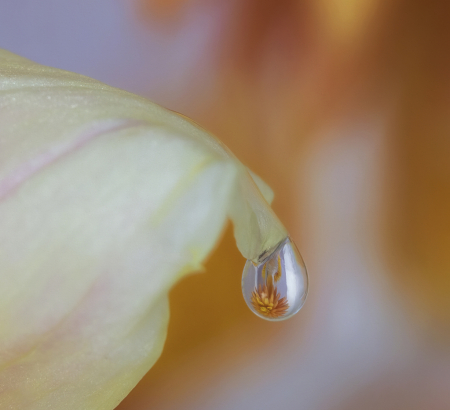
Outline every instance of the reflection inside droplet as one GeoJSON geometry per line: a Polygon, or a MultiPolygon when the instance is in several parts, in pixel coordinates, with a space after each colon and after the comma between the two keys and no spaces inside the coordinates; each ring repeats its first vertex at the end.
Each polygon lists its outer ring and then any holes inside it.
{"type": "Polygon", "coordinates": [[[266,320],[277,321],[287,319],[299,311],[305,302],[308,290],[308,276],[303,260],[294,243],[288,237],[278,245],[276,249],[259,263],[248,260],[245,265],[242,278],[242,289],[245,301],[251,310],[258,316],[266,320]]]}

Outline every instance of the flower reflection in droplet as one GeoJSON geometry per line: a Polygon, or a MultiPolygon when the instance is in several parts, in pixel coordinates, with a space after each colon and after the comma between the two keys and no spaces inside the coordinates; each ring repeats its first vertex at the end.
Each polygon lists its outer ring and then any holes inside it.
{"type": "Polygon", "coordinates": [[[265,257],[259,262],[247,261],[244,268],[242,280],[242,289],[245,301],[251,310],[258,316],[267,320],[276,321],[287,319],[299,311],[305,302],[308,290],[308,278],[305,265],[295,245],[289,238],[285,238],[269,256],[265,257]]]}

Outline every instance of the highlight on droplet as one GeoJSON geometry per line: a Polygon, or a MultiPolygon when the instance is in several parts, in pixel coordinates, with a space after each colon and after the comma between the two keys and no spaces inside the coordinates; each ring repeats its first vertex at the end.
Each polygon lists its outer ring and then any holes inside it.
{"type": "Polygon", "coordinates": [[[271,254],[258,263],[248,260],[245,265],[242,278],[242,289],[244,298],[251,311],[261,318],[272,321],[278,321],[290,318],[301,309],[305,302],[308,291],[308,277],[305,265],[301,256],[293,241],[287,236],[276,248],[271,254]]]}

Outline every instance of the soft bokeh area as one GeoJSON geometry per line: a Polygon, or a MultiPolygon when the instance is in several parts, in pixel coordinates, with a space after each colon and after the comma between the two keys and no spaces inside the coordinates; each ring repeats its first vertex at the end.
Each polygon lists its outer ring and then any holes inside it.
{"type": "Polygon", "coordinates": [[[275,191],[274,208],[301,250],[310,274],[310,292],[307,303],[295,318],[279,323],[264,322],[249,311],[241,295],[240,282],[243,263],[229,228],[202,273],[183,279],[171,292],[171,317],[167,341],[161,358],[117,409],[124,410],[261,410],[277,408],[289,410],[449,410],[450,404],[450,5],[449,1],[402,0],[98,0],[82,1],[38,0],[3,0],[0,5],[0,47],[46,65],[78,72],[147,97],[164,106],[187,115],[219,137],[247,165],[267,181],[275,191]]]}

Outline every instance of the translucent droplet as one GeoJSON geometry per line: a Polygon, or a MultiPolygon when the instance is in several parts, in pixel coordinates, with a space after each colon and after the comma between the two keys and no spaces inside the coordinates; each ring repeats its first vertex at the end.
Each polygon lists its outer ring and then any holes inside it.
{"type": "Polygon", "coordinates": [[[295,245],[288,237],[278,245],[276,249],[267,256],[263,254],[258,264],[248,259],[245,265],[242,278],[242,289],[244,298],[248,306],[257,316],[270,321],[279,321],[289,318],[299,311],[305,302],[308,291],[308,278],[306,268],[300,254],[295,245]]]}

